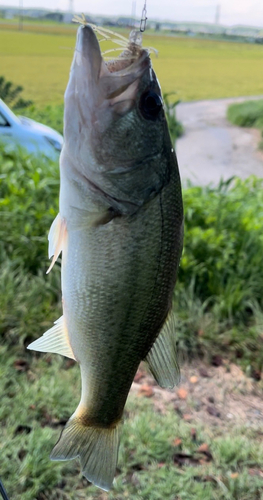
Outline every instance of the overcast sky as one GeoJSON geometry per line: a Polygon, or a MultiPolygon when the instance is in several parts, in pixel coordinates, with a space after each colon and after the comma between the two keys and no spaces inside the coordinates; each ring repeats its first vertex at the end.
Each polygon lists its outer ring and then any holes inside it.
{"type": "MultiPolygon", "coordinates": [[[[178,21],[215,22],[216,5],[220,4],[220,23],[229,25],[240,24],[259,26],[263,27],[263,0],[147,0],[147,14],[149,19],[162,19],[178,21]]],[[[132,0],[73,0],[74,10],[75,13],[83,12],[92,14],[113,15],[131,15],[132,9],[132,0]]],[[[67,10],[69,7],[69,0],[0,0],[0,3],[9,6],[18,6],[19,2],[23,2],[24,7],[46,7],[44,8],[67,10]]],[[[144,3],[144,0],[136,0],[136,13],[139,17],[144,3]]]]}

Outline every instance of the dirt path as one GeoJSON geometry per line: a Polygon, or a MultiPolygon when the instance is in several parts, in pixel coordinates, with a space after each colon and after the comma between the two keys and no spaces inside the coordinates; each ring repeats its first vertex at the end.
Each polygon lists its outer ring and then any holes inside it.
{"type": "Polygon", "coordinates": [[[185,130],[184,136],[178,140],[176,148],[180,171],[183,182],[189,179],[196,185],[204,185],[210,183],[217,184],[221,178],[228,179],[234,175],[244,178],[252,174],[263,177],[263,153],[258,151],[258,145],[260,138],[260,131],[252,129],[240,128],[232,125],[225,119],[228,105],[235,102],[241,102],[250,99],[257,99],[263,96],[254,97],[232,98],[207,101],[201,101],[179,104],[177,108],[177,117],[183,123],[185,130]]]}
{"type": "MultiPolygon", "coordinates": [[[[222,179],[228,179],[234,175],[244,178],[252,174],[263,177],[263,153],[258,151],[258,145],[261,133],[257,130],[236,127],[227,122],[226,115],[229,104],[263,97],[259,96],[252,98],[247,97],[185,103],[181,103],[177,108],[177,117],[183,123],[185,130],[184,136],[177,141],[176,148],[181,176],[184,185],[189,178],[195,185],[216,184],[222,179]]],[[[167,402],[171,402],[178,413],[186,420],[205,423],[209,426],[245,425],[251,427],[259,428],[263,420],[262,382],[257,382],[246,376],[238,366],[225,364],[219,367],[207,366],[201,363],[195,362],[193,366],[185,365],[181,367],[182,378],[179,386],[172,391],[168,391],[161,389],[154,383],[153,379],[142,370],[137,375],[133,388],[139,394],[154,398],[156,408],[160,411],[164,410],[167,402]]]]}
{"type": "Polygon", "coordinates": [[[167,409],[167,403],[172,404],[175,410],[185,421],[204,424],[209,427],[218,426],[227,428],[231,426],[244,426],[262,430],[263,411],[262,388],[262,381],[258,382],[246,376],[239,366],[222,361],[222,366],[209,366],[196,360],[192,365],[184,364],[181,368],[181,382],[175,389],[171,390],[162,389],[157,385],[152,376],[145,371],[145,367],[142,363],[137,373],[131,390],[143,397],[153,397],[154,405],[157,411],[164,413],[167,409]]]}

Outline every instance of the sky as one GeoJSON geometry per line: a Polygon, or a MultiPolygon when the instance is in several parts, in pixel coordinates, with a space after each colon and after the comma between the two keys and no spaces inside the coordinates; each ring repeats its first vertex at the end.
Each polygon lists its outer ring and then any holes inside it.
{"type": "MultiPolygon", "coordinates": [[[[214,23],[215,19],[217,5],[220,4],[220,24],[229,25],[239,24],[263,27],[263,0],[147,0],[147,13],[148,19],[155,19],[179,21],[206,22],[214,23]]],[[[79,13],[83,12],[92,14],[111,15],[123,15],[130,16],[132,11],[132,4],[134,0],[73,0],[74,12],[79,13]]],[[[43,7],[53,9],[68,10],[69,6],[69,0],[0,0],[0,4],[7,6],[18,6],[22,1],[25,8],[30,7],[43,7]]],[[[136,16],[140,16],[144,2],[144,0],[136,0],[136,16]]]]}

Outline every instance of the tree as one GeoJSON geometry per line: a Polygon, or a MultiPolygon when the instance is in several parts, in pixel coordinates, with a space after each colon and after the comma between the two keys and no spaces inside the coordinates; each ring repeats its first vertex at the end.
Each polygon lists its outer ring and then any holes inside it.
{"type": "Polygon", "coordinates": [[[24,108],[32,104],[34,102],[30,100],[25,100],[19,96],[23,90],[23,87],[20,85],[17,86],[10,81],[7,81],[4,76],[0,76],[0,98],[7,104],[11,107],[15,109],[18,108],[24,108]]]}

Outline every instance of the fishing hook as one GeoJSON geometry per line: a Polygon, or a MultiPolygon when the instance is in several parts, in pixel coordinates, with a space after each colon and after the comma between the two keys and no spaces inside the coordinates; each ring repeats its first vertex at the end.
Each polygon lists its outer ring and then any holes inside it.
{"type": "Polygon", "coordinates": [[[147,20],[147,15],[146,4],[146,0],[145,1],[144,6],[142,10],[142,14],[140,24],[140,32],[144,32],[146,28],[147,20]]]}

